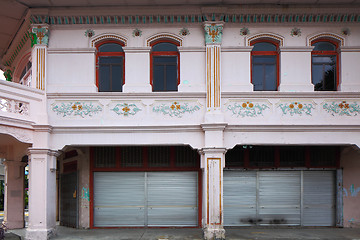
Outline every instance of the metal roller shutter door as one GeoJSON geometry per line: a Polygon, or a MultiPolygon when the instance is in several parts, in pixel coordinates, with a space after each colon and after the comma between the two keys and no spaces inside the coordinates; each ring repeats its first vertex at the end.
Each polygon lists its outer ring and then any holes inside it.
{"type": "Polygon", "coordinates": [[[198,188],[198,181],[197,172],[94,172],[94,227],[100,227],[123,226],[198,226],[198,188]]]}
{"type": "Polygon", "coordinates": [[[260,225],[270,225],[274,224],[279,225],[300,225],[300,218],[301,214],[300,210],[301,200],[300,189],[301,191],[300,180],[300,172],[296,171],[263,171],[258,173],[259,194],[258,197],[259,213],[260,225]]]}
{"type": "Polygon", "coordinates": [[[336,221],[336,217],[335,210],[336,204],[335,195],[336,197],[335,181],[336,179],[334,171],[304,171],[304,184],[303,188],[304,194],[303,199],[304,197],[303,222],[303,226],[334,226],[336,221]]]}
{"type": "Polygon", "coordinates": [[[147,175],[147,187],[148,195],[147,199],[148,205],[148,226],[198,226],[198,217],[197,182],[197,172],[149,172],[147,175]]]}
{"type": "Polygon", "coordinates": [[[249,172],[231,171],[224,171],[224,226],[251,226],[254,222],[254,218],[256,218],[256,177],[257,173],[254,171],[249,172]]]}
{"type": "Polygon", "coordinates": [[[145,176],[143,172],[94,172],[94,227],[129,226],[145,226],[145,197],[144,193],[145,189],[145,176]]]}
{"type": "Polygon", "coordinates": [[[336,207],[335,171],[224,171],[224,226],[270,225],[284,225],[289,226],[293,225],[312,226],[334,226],[336,218],[335,205],[336,207]]]}

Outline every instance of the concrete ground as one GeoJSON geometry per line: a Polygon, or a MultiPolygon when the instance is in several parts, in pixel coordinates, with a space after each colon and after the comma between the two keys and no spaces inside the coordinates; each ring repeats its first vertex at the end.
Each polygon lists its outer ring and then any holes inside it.
{"type": "MultiPolygon", "coordinates": [[[[202,240],[202,229],[194,228],[185,228],[181,229],[175,228],[140,228],[104,229],[93,229],[89,230],[68,228],[67,227],[57,226],[57,235],[51,238],[55,240],[138,240],[202,240]]],[[[284,228],[277,227],[279,228],[243,227],[245,228],[226,228],[226,240],[324,240],[360,240],[360,228],[290,228],[292,227],[284,228]]],[[[25,229],[9,231],[20,236],[24,239],[25,233],[25,229]]]]}

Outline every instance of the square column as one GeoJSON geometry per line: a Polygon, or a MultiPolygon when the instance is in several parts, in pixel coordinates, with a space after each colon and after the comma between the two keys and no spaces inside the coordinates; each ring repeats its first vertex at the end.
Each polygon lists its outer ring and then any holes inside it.
{"type": "Polygon", "coordinates": [[[56,223],[56,158],[60,153],[49,149],[30,148],[29,153],[29,223],[26,234],[26,239],[37,240],[47,240],[50,236],[54,234],[56,223]]]}
{"type": "Polygon", "coordinates": [[[223,227],[223,170],[225,163],[225,148],[205,148],[200,151],[201,153],[201,167],[203,170],[203,202],[202,217],[203,215],[202,223],[204,234],[204,239],[209,240],[218,240],[225,239],[225,231],[223,227]]]}
{"type": "Polygon", "coordinates": [[[129,93],[142,92],[152,92],[152,87],[150,83],[150,53],[151,47],[133,48],[135,47],[124,47],[123,49],[125,53],[125,62],[126,60],[125,69],[125,83],[123,86],[123,92],[129,93]]]}
{"type": "Polygon", "coordinates": [[[340,72],[341,78],[340,76],[339,90],[343,92],[359,92],[360,90],[360,83],[358,79],[359,79],[360,69],[358,66],[358,64],[360,60],[360,48],[358,47],[341,47],[340,50],[341,67],[340,72]]]}
{"type": "Polygon", "coordinates": [[[24,219],[24,168],[27,164],[20,161],[7,160],[4,162],[5,168],[5,197],[4,218],[4,222],[7,228],[10,229],[24,228],[25,224],[24,219]]]}
{"type": "Polygon", "coordinates": [[[312,76],[311,71],[311,53],[313,46],[309,47],[280,47],[280,80],[279,91],[286,92],[314,92],[314,86],[311,81],[312,76]]]}

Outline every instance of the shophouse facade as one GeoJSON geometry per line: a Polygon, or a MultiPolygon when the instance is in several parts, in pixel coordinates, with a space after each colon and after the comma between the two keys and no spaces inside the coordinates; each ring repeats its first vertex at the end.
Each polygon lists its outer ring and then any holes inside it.
{"type": "Polygon", "coordinates": [[[306,5],[299,1],[291,4],[277,0],[265,5],[258,1],[248,1],[236,6],[232,1],[191,3],[180,1],[173,5],[160,1],[153,6],[142,1],[135,1],[131,4],[96,1],[66,4],[60,1],[50,3],[30,0],[18,7],[19,1],[6,3],[8,7],[17,7],[23,14],[2,52],[1,65],[9,81],[0,82],[1,112],[0,123],[2,158],[6,159],[5,221],[10,228],[24,228],[23,201],[23,168],[29,163],[29,220],[27,231],[27,239],[46,239],[54,233],[57,219],[64,226],[79,228],[146,227],[203,227],[205,239],[224,239],[227,226],[303,226],[360,227],[359,195],[360,179],[360,67],[360,4],[355,1],[323,1],[311,1],[306,5]]]}

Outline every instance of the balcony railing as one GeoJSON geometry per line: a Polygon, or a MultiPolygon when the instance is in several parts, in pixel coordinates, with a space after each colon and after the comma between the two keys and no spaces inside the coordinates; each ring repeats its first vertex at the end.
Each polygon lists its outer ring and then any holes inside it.
{"type": "Polygon", "coordinates": [[[29,123],[31,122],[35,122],[37,118],[37,114],[42,111],[46,111],[43,106],[44,96],[44,92],[27,86],[16,83],[4,81],[0,81],[0,115],[4,121],[7,119],[14,119],[23,120],[29,123]]]}

